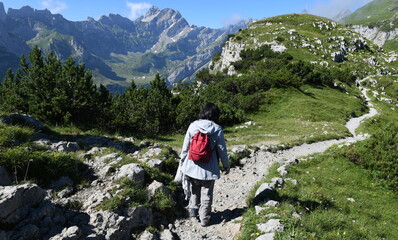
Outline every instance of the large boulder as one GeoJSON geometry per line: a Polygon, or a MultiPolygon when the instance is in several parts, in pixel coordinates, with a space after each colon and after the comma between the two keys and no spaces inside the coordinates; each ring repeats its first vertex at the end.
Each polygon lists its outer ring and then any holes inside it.
{"type": "Polygon", "coordinates": [[[9,125],[14,125],[27,126],[33,128],[38,131],[42,131],[46,129],[46,126],[35,118],[31,116],[24,114],[20,114],[14,113],[7,116],[1,116],[0,118],[0,122],[2,122],[9,125]]]}
{"type": "Polygon", "coordinates": [[[151,198],[155,195],[156,192],[160,192],[166,194],[166,195],[170,195],[170,190],[162,183],[155,180],[147,187],[148,197],[151,198]]]}
{"type": "Polygon", "coordinates": [[[22,184],[24,185],[12,186],[0,187],[0,224],[14,224],[18,223],[24,219],[29,213],[30,209],[38,205],[44,199],[46,195],[46,191],[34,184],[22,184]]]}
{"type": "Polygon", "coordinates": [[[274,189],[270,183],[264,183],[260,185],[255,194],[255,196],[253,200],[253,203],[256,204],[263,202],[267,202],[267,201],[276,199],[278,196],[278,194],[274,189]]]}
{"type": "Polygon", "coordinates": [[[131,235],[131,232],[133,228],[133,220],[129,217],[121,216],[115,213],[108,211],[101,211],[90,215],[90,223],[94,228],[94,232],[96,232],[97,237],[102,235],[107,239],[130,239],[131,235]]]}
{"type": "Polygon", "coordinates": [[[138,164],[134,163],[130,163],[132,164],[123,165],[120,169],[116,177],[116,179],[125,178],[131,179],[132,180],[143,186],[145,181],[144,176],[145,178],[145,172],[143,168],[143,167],[138,164]]]}
{"type": "Polygon", "coordinates": [[[134,229],[138,228],[142,228],[150,226],[151,222],[152,224],[153,216],[151,210],[147,208],[144,206],[136,206],[138,207],[129,208],[125,211],[125,215],[131,218],[133,226],[134,229]]]}

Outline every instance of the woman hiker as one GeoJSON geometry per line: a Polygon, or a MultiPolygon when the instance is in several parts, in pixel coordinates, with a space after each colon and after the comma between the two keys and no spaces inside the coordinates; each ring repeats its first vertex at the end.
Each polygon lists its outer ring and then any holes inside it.
{"type": "Polygon", "coordinates": [[[220,178],[219,160],[221,160],[225,174],[229,173],[230,168],[224,136],[221,126],[217,124],[219,117],[219,109],[215,104],[207,102],[199,114],[199,119],[191,123],[186,133],[180,157],[180,169],[186,182],[182,184],[187,187],[189,198],[189,213],[190,217],[199,217],[202,226],[208,226],[210,222],[210,215],[213,198],[214,181],[220,178]]]}

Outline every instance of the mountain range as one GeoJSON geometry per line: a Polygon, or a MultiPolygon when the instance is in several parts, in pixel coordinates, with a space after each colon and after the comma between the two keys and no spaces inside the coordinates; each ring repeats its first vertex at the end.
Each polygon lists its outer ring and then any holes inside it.
{"type": "Polygon", "coordinates": [[[19,67],[19,59],[21,54],[27,55],[35,44],[45,53],[53,51],[62,61],[71,56],[78,62],[85,64],[93,73],[95,83],[104,85],[113,92],[123,92],[133,79],[139,85],[148,84],[154,77],[158,73],[171,84],[181,81],[189,81],[195,72],[206,66],[221,47],[228,35],[246,27],[253,22],[252,18],[219,30],[191,25],[183,18],[179,12],[169,8],[161,10],[157,7],[151,7],[145,15],[133,21],[127,18],[114,14],[103,16],[96,20],[90,17],[83,21],[72,22],[66,19],[60,14],[53,14],[47,10],[36,10],[28,6],[17,9],[10,9],[6,12],[2,3],[0,1],[0,76],[3,76],[8,68],[15,70],[19,67]]]}

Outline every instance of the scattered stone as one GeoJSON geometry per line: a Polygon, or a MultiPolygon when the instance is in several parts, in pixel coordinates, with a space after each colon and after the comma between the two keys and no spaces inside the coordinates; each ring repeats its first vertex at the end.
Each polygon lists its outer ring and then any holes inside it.
{"type": "Polygon", "coordinates": [[[156,192],[161,192],[165,194],[170,195],[170,190],[162,183],[155,180],[147,187],[148,197],[151,198],[155,195],[156,192]]]}
{"type": "Polygon", "coordinates": [[[152,213],[149,209],[143,206],[137,206],[139,207],[130,208],[126,210],[125,214],[132,219],[132,227],[133,229],[145,227],[149,226],[152,222],[153,218],[152,213]]]}
{"type": "Polygon", "coordinates": [[[271,184],[272,188],[282,188],[284,184],[284,182],[285,182],[283,178],[280,178],[276,177],[271,179],[271,184]]]}
{"type": "Polygon", "coordinates": [[[119,179],[125,177],[130,179],[138,183],[142,186],[144,185],[145,178],[144,180],[145,174],[144,170],[141,165],[134,163],[130,163],[132,164],[123,165],[120,169],[116,177],[116,179],[119,179]]]}
{"type": "Polygon", "coordinates": [[[275,208],[279,206],[281,204],[279,202],[272,200],[268,201],[265,203],[265,206],[272,208],[275,208]]]}
{"type": "Polygon", "coordinates": [[[353,203],[356,202],[355,199],[351,198],[347,198],[347,200],[353,203]]]}
{"type": "Polygon", "coordinates": [[[276,233],[271,232],[273,233],[268,233],[261,235],[260,236],[255,239],[257,240],[274,240],[275,234],[276,233]]]}
{"type": "Polygon", "coordinates": [[[259,206],[255,206],[256,215],[259,215],[261,211],[266,210],[264,209],[268,209],[267,208],[259,206]]]}
{"type": "Polygon", "coordinates": [[[283,231],[284,227],[283,224],[281,224],[279,219],[271,219],[266,222],[267,223],[260,224],[256,224],[259,231],[266,233],[276,232],[283,231]]]}
{"type": "Polygon", "coordinates": [[[151,160],[147,161],[148,166],[152,167],[153,168],[159,169],[159,170],[163,168],[164,162],[159,159],[149,159],[151,160]]]}
{"type": "Polygon", "coordinates": [[[50,146],[53,151],[64,152],[75,152],[79,150],[80,150],[80,146],[75,142],[60,141],[55,143],[50,146]]]}
{"type": "Polygon", "coordinates": [[[97,162],[99,164],[104,164],[102,165],[109,164],[111,162],[119,161],[123,159],[122,158],[118,153],[113,153],[98,157],[95,158],[95,162],[97,162]]]}
{"type": "Polygon", "coordinates": [[[63,229],[63,231],[59,234],[55,236],[50,238],[50,240],[79,240],[82,235],[82,230],[77,226],[73,226],[68,228],[63,229]]]}
{"type": "Polygon", "coordinates": [[[280,175],[282,176],[280,177],[285,177],[287,174],[288,173],[285,166],[283,165],[284,166],[280,166],[277,170],[280,175]]]}
{"type": "Polygon", "coordinates": [[[160,236],[160,240],[173,240],[175,239],[172,232],[170,231],[172,230],[166,229],[165,230],[161,232],[160,236]]]}
{"type": "Polygon", "coordinates": [[[139,236],[138,240],[158,240],[158,238],[153,234],[147,230],[146,230],[139,236]]]}
{"type": "Polygon", "coordinates": [[[68,187],[63,190],[56,195],[60,198],[66,198],[72,195],[74,191],[74,188],[70,186],[71,187],[68,187]]]}
{"type": "Polygon", "coordinates": [[[272,187],[270,183],[263,183],[257,190],[253,201],[254,203],[258,203],[270,200],[277,195],[277,193],[272,187]]]}

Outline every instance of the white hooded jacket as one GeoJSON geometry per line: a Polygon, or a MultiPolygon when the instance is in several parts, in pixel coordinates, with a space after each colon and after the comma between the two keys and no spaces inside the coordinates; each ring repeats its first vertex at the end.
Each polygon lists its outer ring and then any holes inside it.
{"type": "Polygon", "coordinates": [[[223,132],[222,127],[212,121],[200,119],[190,124],[185,136],[183,145],[182,150],[180,156],[180,160],[181,170],[183,174],[196,179],[203,180],[216,180],[220,178],[220,174],[219,161],[220,159],[224,169],[231,167],[229,165],[227,151],[223,132]],[[189,146],[192,138],[198,131],[209,135],[211,140],[213,150],[211,160],[207,163],[195,162],[188,159],[189,146]]]}

